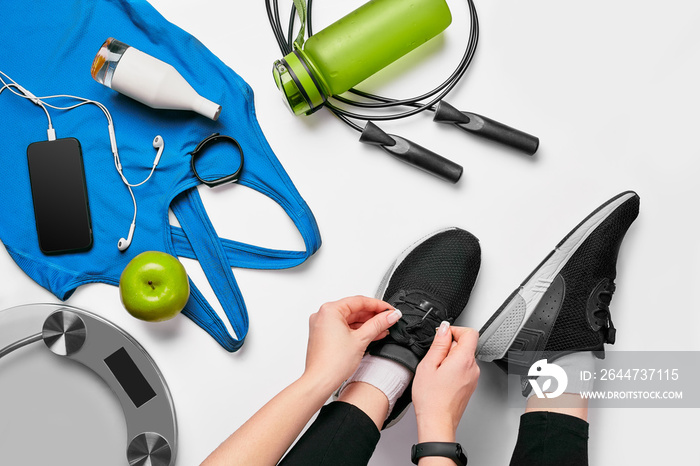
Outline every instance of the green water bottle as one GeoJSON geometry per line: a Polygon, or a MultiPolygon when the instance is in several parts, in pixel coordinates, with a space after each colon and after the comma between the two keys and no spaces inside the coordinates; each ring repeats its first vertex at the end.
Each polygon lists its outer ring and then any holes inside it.
{"type": "Polygon", "coordinates": [[[305,42],[297,38],[293,52],[274,63],[273,72],[277,86],[282,92],[291,110],[298,115],[311,113],[321,106],[330,96],[341,94],[442,32],[451,24],[452,17],[445,0],[372,0],[331,25],[316,33],[305,42]]]}

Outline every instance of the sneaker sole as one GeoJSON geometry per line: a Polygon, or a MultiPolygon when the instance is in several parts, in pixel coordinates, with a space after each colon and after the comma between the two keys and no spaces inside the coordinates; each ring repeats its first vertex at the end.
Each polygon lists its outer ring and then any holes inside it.
{"type": "Polygon", "coordinates": [[[626,191],[611,199],[599,207],[574,228],[545,258],[540,264],[507,299],[501,307],[481,329],[477,349],[477,359],[488,362],[503,358],[527,320],[536,308],[554,280],[571,257],[596,228],[618,208],[627,201],[638,195],[632,191],[626,191]]]}

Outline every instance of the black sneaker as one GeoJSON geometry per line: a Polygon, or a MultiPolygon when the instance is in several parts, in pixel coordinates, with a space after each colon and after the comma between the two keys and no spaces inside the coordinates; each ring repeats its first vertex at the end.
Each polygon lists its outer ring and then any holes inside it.
{"type": "MultiPolygon", "coordinates": [[[[387,358],[402,364],[414,373],[418,364],[427,352],[436,334],[436,329],[443,320],[453,323],[466,306],[480,267],[480,248],[478,239],[468,232],[458,228],[450,228],[433,233],[412,245],[399,256],[383,278],[376,296],[403,312],[402,318],[390,328],[390,335],[370,345],[369,354],[387,358]]],[[[411,402],[411,385],[396,403],[383,428],[391,426],[401,418],[411,402]]]]}
{"type": "Polygon", "coordinates": [[[550,361],[574,351],[592,351],[600,358],[604,358],[603,343],[614,344],[616,331],[612,321],[609,306],[615,287],[616,265],[619,248],[626,232],[638,215],[640,198],[631,190],[616,196],[598,208],[565,237],[544,260],[507,299],[480,331],[480,336],[477,348],[477,358],[483,361],[493,361],[510,373],[525,375],[532,364],[541,358],[550,361]]]}

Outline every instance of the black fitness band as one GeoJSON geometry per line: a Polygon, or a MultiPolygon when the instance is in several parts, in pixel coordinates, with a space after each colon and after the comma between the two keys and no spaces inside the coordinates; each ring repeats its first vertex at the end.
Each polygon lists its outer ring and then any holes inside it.
{"type": "Polygon", "coordinates": [[[445,457],[454,461],[457,466],[466,466],[468,461],[467,457],[459,443],[447,442],[424,442],[412,446],[411,453],[411,459],[413,463],[417,465],[420,458],[433,456],[445,457]]]}
{"type": "Polygon", "coordinates": [[[200,142],[192,152],[190,152],[191,157],[191,168],[196,178],[201,182],[209,187],[215,187],[225,183],[233,183],[238,181],[240,177],[243,168],[244,160],[243,150],[237,140],[229,136],[214,133],[200,142]],[[235,173],[212,180],[208,180],[203,178],[197,173],[195,160],[206,145],[220,141],[232,143],[239,153],[240,155],[240,163],[238,168],[235,173]]]}

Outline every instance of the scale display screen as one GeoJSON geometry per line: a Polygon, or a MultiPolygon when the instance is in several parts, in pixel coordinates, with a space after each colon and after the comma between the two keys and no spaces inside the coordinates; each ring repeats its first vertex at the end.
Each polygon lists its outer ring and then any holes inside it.
{"type": "Polygon", "coordinates": [[[104,360],[106,364],[133,403],[138,408],[156,396],[155,392],[123,346],[104,360]]]}

